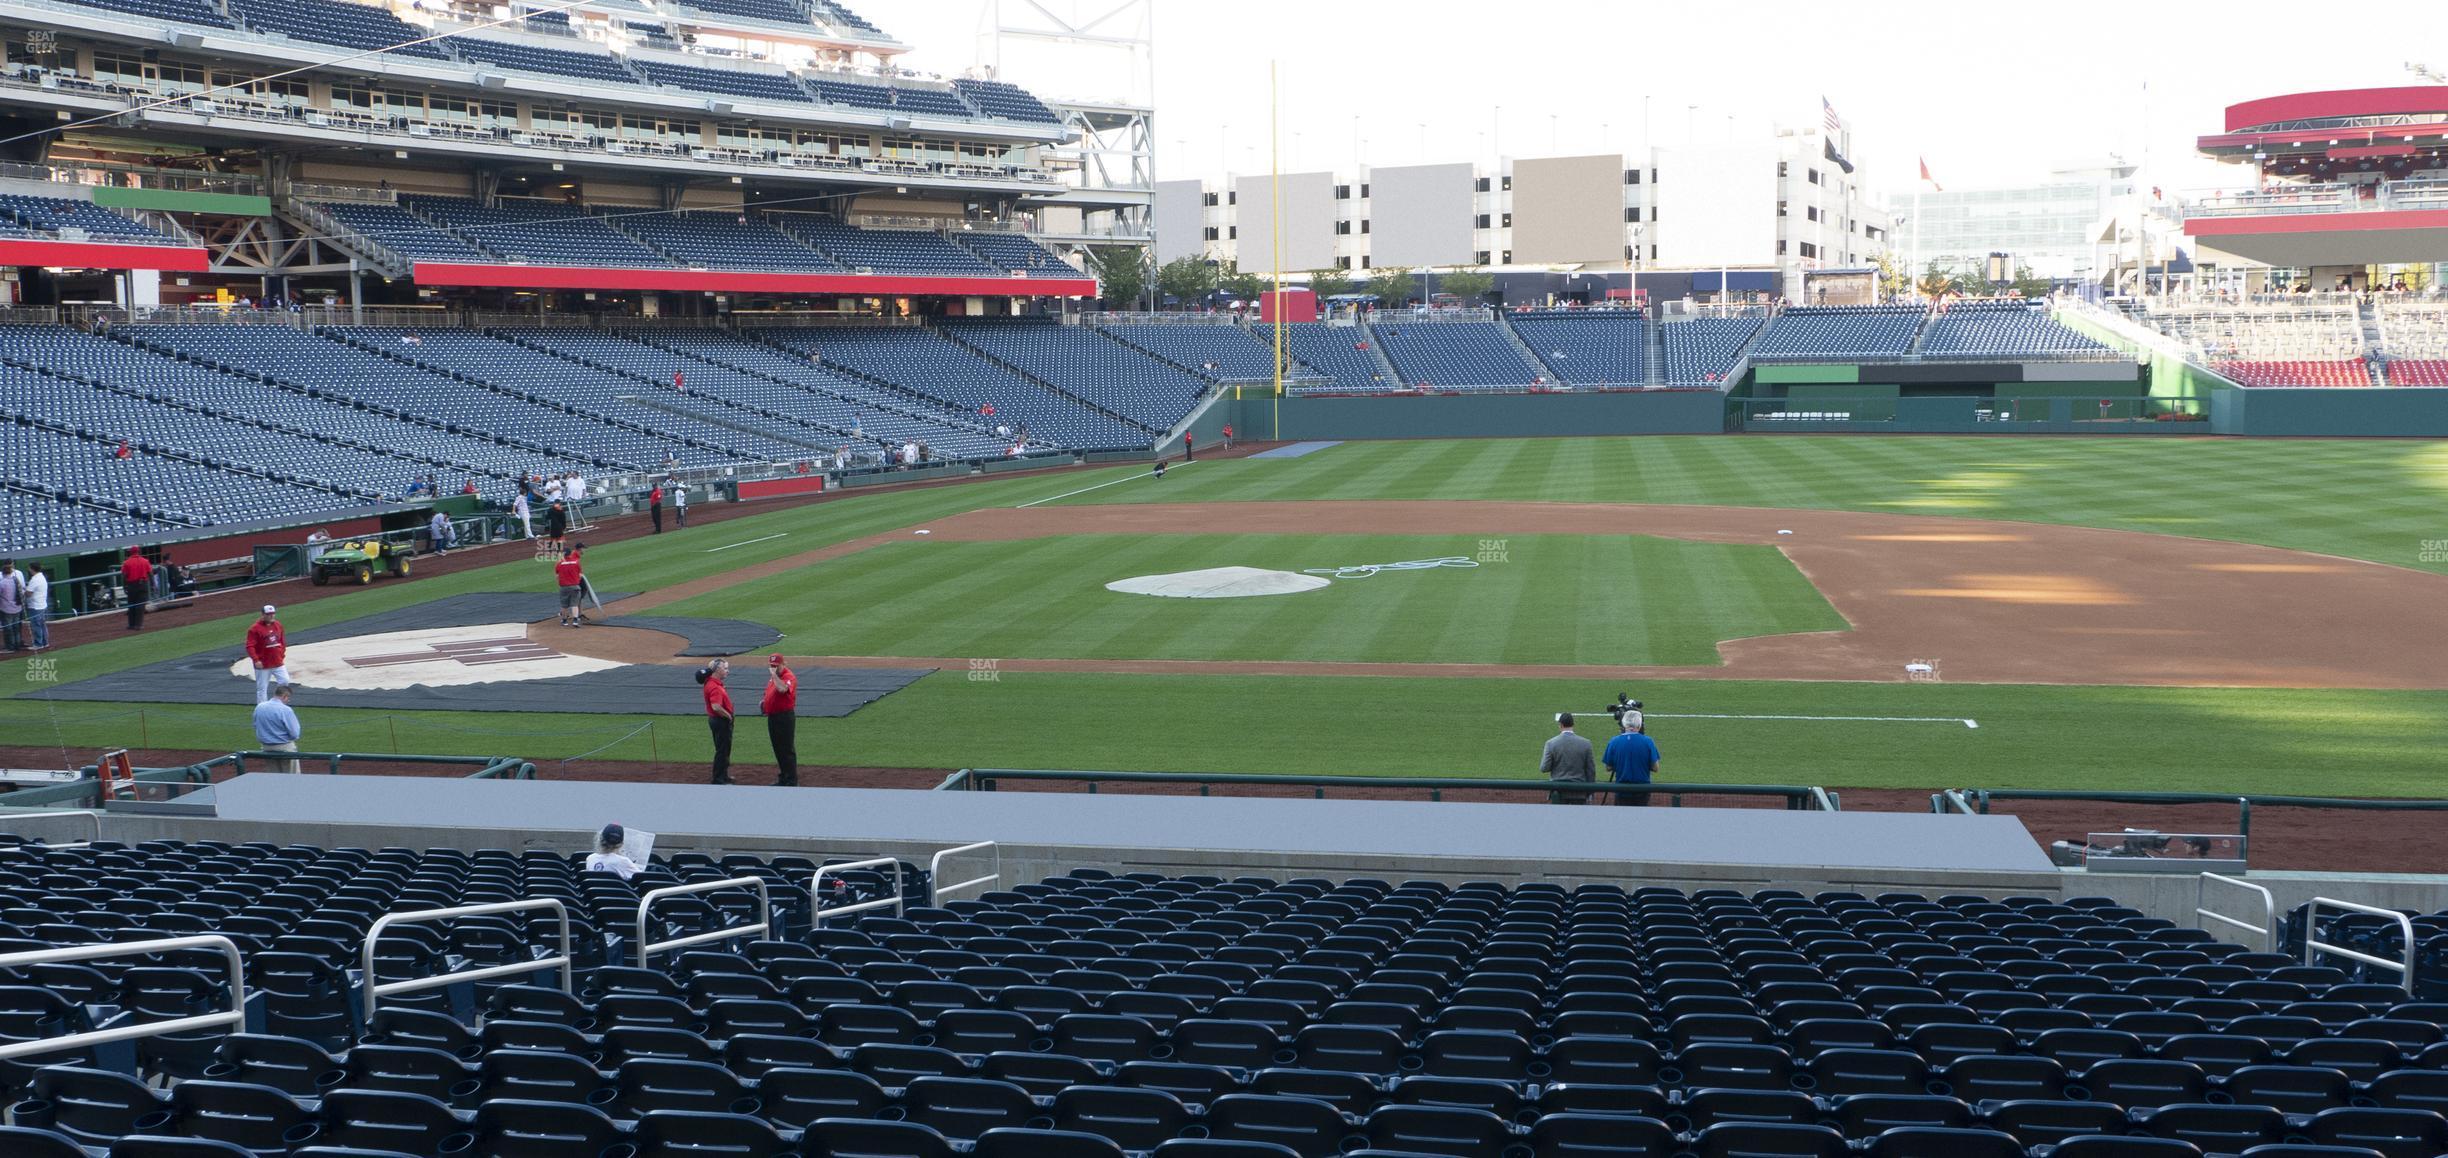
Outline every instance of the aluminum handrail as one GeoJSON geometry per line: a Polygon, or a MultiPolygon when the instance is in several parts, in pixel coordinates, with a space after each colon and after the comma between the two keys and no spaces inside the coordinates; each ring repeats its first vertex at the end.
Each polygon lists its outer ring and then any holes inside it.
{"type": "Polygon", "coordinates": [[[645,968],[653,954],[704,943],[752,935],[769,935],[772,925],[772,908],[769,885],[762,877],[749,876],[660,888],[650,891],[640,899],[636,918],[637,965],[645,968]],[[652,943],[645,940],[651,907],[656,901],[666,897],[698,893],[743,886],[754,888],[764,920],[652,943]]]}
{"type": "Polygon", "coordinates": [[[2262,886],[2219,874],[2204,871],[2197,882],[2197,928],[2203,928],[2202,921],[2212,921],[2249,932],[2258,933],[2262,938],[2263,951],[2272,950],[2276,944],[2275,911],[2274,898],[2270,890],[2262,886]],[[2257,893],[2261,897],[2263,917],[2258,925],[2213,911],[2207,905],[2206,892],[2212,882],[2257,893]]]}
{"type": "Polygon", "coordinates": [[[1003,875],[1001,855],[998,842],[984,841],[938,851],[931,859],[929,867],[929,906],[940,906],[945,895],[984,885],[999,886],[1003,875]],[[942,883],[942,864],[948,857],[991,849],[993,855],[994,873],[948,885],[942,883]]]}
{"type": "Polygon", "coordinates": [[[821,927],[822,920],[829,915],[842,915],[873,910],[890,906],[898,917],[904,910],[904,880],[900,859],[891,857],[879,857],[859,861],[820,866],[811,877],[811,928],[821,927]],[[822,904],[821,881],[828,872],[837,873],[886,866],[892,868],[893,880],[892,896],[884,900],[863,902],[827,909],[822,904]]]}
{"type": "Polygon", "coordinates": [[[101,815],[99,811],[82,809],[52,810],[18,813],[0,807],[0,822],[72,816],[85,816],[93,822],[94,834],[88,842],[100,840],[102,834],[101,815]]]}
{"type": "Polygon", "coordinates": [[[2413,989],[2416,945],[2411,919],[2399,911],[2317,896],[2309,904],[2307,911],[2304,964],[2315,964],[2317,955],[2327,954],[2397,971],[2401,974],[2401,985],[2410,995],[2413,989]],[[2318,920],[2322,906],[2390,918],[2397,922],[2401,931],[2404,956],[2403,961],[2393,961],[2317,940],[2318,920]]]}
{"type": "Polygon", "coordinates": [[[371,1023],[381,996],[418,992],[454,984],[529,973],[557,967],[561,971],[563,991],[575,994],[570,918],[563,902],[548,897],[438,909],[389,913],[377,919],[366,932],[363,956],[364,967],[363,1014],[371,1023]],[[376,950],[381,933],[395,925],[430,922],[479,915],[548,909],[558,918],[560,950],[556,957],[444,973],[434,976],[387,983],[375,982],[376,950]]]}
{"type": "Polygon", "coordinates": [[[36,1054],[182,1032],[225,1028],[244,1030],[246,999],[244,969],[239,949],[229,938],[215,935],[196,935],[135,942],[65,947],[0,955],[0,971],[28,965],[74,962],[202,948],[217,949],[225,955],[230,973],[228,985],[231,1006],[226,1012],[198,1015],[0,1045],[0,1061],[36,1054]]]}

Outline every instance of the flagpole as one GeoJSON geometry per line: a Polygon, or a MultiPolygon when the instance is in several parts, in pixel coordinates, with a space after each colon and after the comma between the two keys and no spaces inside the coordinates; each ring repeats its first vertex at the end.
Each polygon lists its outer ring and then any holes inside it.
{"type": "Polygon", "coordinates": [[[1280,439],[1280,403],[1284,390],[1284,328],[1288,321],[1282,291],[1282,266],[1284,227],[1280,164],[1280,124],[1278,63],[1270,60],[1270,163],[1271,167],[1273,299],[1275,325],[1272,367],[1274,394],[1274,434],[1280,439]]]}
{"type": "MultiPolygon", "coordinates": [[[[1925,177],[1916,181],[1912,204],[1913,240],[1906,280],[1917,298],[1921,295],[1920,279],[1922,270],[1921,260],[1923,229],[1921,215],[1921,203],[1923,188],[1928,182],[1925,177]]],[[[1926,165],[1924,161],[1923,168],[1926,174],[1926,165]]]]}

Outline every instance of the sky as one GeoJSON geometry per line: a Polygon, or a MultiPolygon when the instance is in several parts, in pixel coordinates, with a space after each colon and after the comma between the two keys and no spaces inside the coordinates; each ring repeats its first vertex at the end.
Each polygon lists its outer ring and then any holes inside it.
{"type": "Polygon", "coordinates": [[[2196,157],[2195,138],[2222,130],[2225,105],[2280,93],[2429,83],[2407,70],[2408,60],[2448,73],[2448,4],[2437,0],[2363,0],[2343,19],[2295,4],[2050,0],[2040,3],[1755,0],[1712,3],[1404,0],[1394,4],[1229,0],[902,0],[864,13],[914,48],[907,66],[952,75],[991,59],[995,8],[1006,25],[1047,26],[1036,8],[1076,22],[1123,9],[1105,29],[1134,32],[1142,10],[1153,30],[1152,65],[1131,69],[1126,52],[1003,40],[1002,76],[1056,99],[1153,95],[1159,180],[1268,170],[1269,62],[1279,72],[1282,166],[1288,171],[1623,151],[1750,137],[1819,120],[1823,98],[1852,124],[1855,157],[1875,191],[1909,197],[1923,156],[1939,184],[1957,188],[2039,181],[2051,168],[2117,154],[2145,165],[2143,180],[2175,194],[2247,184],[2245,171],[2196,157]]]}

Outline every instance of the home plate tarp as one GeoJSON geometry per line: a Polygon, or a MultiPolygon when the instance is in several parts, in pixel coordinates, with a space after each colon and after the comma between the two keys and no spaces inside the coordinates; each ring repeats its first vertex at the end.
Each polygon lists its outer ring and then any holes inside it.
{"type": "MultiPolygon", "coordinates": [[[[690,667],[664,664],[628,664],[561,653],[549,639],[529,640],[525,625],[556,615],[556,598],[545,593],[471,593],[290,634],[288,661],[300,708],[698,715],[705,709],[690,667]]],[[[252,706],[255,688],[241,641],[233,645],[80,680],[74,677],[74,656],[63,656],[63,682],[23,696],[31,699],[252,706]]],[[[840,717],[911,684],[932,669],[852,669],[800,668],[799,716],[840,717]]],[[[746,621],[655,619],[650,626],[698,643],[751,641],[760,648],[779,634],[746,621]]],[[[764,681],[752,666],[734,670],[735,698],[743,715],[752,714],[764,681]]]]}

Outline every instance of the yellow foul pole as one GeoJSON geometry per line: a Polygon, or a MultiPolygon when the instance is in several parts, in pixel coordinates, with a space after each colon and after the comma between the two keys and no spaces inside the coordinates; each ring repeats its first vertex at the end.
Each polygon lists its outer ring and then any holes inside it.
{"type": "Polygon", "coordinates": [[[1276,62],[1270,61],[1270,161],[1271,173],[1273,296],[1273,338],[1274,434],[1280,438],[1280,400],[1284,392],[1285,328],[1288,321],[1283,297],[1282,270],[1283,240],[1285,228],[1281,187],[1280,154],[1280,97],[1276,62]]]}

